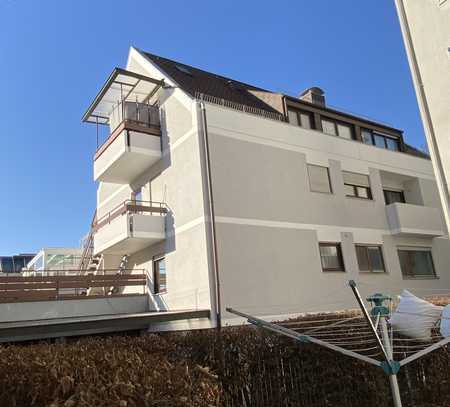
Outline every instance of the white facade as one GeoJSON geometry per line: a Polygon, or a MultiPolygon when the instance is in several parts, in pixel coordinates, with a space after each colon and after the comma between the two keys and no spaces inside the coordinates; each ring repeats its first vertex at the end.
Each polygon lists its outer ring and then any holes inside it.
{"type": "MultiPolygon", "coordinates": [[[[147,269],[150,281],[150,310],[211,309],[211,319],[174,322],[156,326],[151,329],[184,329],[216,326],[219,317],[223,324],[236,322],[224,309],[230,307],[257,315],[274,318],[306,312],[342,309],[356,306],[351,291],[346,285],[350,278],[358,282],[364,295],[377,291],[395,293],[408,286],[421,294],[432,288],[450,287],[450,244],[445,235],[444,221],[431,162],[424,158],[372,146],[230,108],[196,100],[187,93],[144,54],[132,47],[126,69],[165,82],[164,86],[153,97],[159,104],[161,120],[161,157],[129,180],[102,181],[98,176],[97,217],[102,222],[94,237],[94,253],[104,255],[105,269],[117,267],[123,255],[128,255],[128,268],[147,269]],[[435,274],[426,278],[407,278],[402,274],[398,250],[402,249],[431,250],[435,274]],[[380,246],[384,263],[384,273],[361,273],[354,244],[380,246]],[[368,175],[372,199],[359,199],[346,196],[343,172],[368,175]],[[344,271],[326,272],[322,270],[319,242],[338,243],[342,252],[344,271]],[[307,164],[328,167],[332,194],[311,192],[307,164]],[[144,202],[161,202],[167,210],[164,214],[133,210],[120,212],[122,203],[137,195],[144,202]],[[165,256],[165,291],[159,293],[153,281],[155,262],[165,256]],[[405,203],[385,204],[384,188],[403,191],[405,203]],[[142,233],[140,241],[129,233],[142,233]],[[161,219],[165,229],[161,237],[161,219]]],[[[115,168],[116,174],[128,174],[128,163],[123,161],[115,168]]]]}
{"type": "Polygon", "coordinates": [[[396,3],[404,40],[426,136],[427,142],[433,162],[446,218],[447,227],[450,231],[450,194],[449,190],[450,178],[450,40],[450,0],[396,0],[396,3]]]}

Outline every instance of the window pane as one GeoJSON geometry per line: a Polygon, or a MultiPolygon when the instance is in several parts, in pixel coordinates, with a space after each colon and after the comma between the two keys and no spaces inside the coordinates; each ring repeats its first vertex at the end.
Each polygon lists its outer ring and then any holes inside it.
{"type": "Polygon", "coordinates": [[[369,265],[369,261],[367,253],[367,248],[363,246],[356,246],[356,251],[359,269],[361,271],[365,272],[370,271],[369,265]]]}
{"type": "Polygon", "coordinates": [[[311,191],[316,192],[331,193],[331,187],[329,177],[328,168],[320,166],[314,165],[308,165],[308,171],[310,186],[311,191]]]}
{"type": "Polygon", "coordinates": [[[370,131],[368,130],[363,129],[361,134],[362,136],[363,141],[365,144],[369,144],[372,145],[373,143],[372,139],[372,135],[370,131]]]}
{"type": "Polygon", "coordinates": [[[431,251],[427,250],[398,250],[399,256],[402,273],[405,276],[414,277],[418,277],[422,276],[427,277],[434,277],[435,275],[432,259],[431,251]]]}
{"type": "Polygon", "coordinates": [[[299,124],[297,112],[292,110],[288,110],[289,123],[299,126],[301,124],[299,124]]]}
{"type": "Polygon", "coordinates": [[[341,264],[341,260],[340,249],[339,245],[320,245],[320,251],[322,266],[323,270],[343,270],[343,265],[341,264]]]}
{"type": "Polygon", "coordinates": [[[387,146],[388,149],[394,151],[399,151],[399,145],[398,141],[391,138],[386,138],[386,142],[387,146]]]}
{"type": "Polygon", "coordinates": [[[344,184],[344,189],[345,195],[350,196],[356,196],[356,194],[355,187],[352,185],[344,184]]]}
{"type": "Polygon", "coordinates": [[[375,144],[377,147],[386,148],[385,141],[385,137],[382,136],[377,134],[374,134],[374,140],[375,144]]]}
{"type": "Polygon", "coordinates": [[[154,273],[154,287],[155,293],[162,293],[167,291],[166,276],[166,271],[165,258],[160,258],[162,259],[155,260],[154,265],[155,268],[154,273]]]}
{"type": "Polygon", "coordinates": [[[311,117],[311,115],[309,114],[304,113],[300,113],[301,125],[303,128],[310,129],[312,128],[311,117]]]}
{"type": "Polygon", "coordinates": [[[334,135],[336,135],[336,131],[335,124],[334,122],[328,120],[322,119],[322,124],[323,132],[327,134],[334,135]]]}
{"type": "Polygon", "coordinates": [[[339,260],[338,256],[337,247],[333,246],[322,246],[320,249],[320,254],[322,258],[322,265],[324,269],[330,269],[339,268],[339,260]]]}
{"type": "Polygon", "coordinates": [[[356,187],[357,191],[357,196],[361,198],[369,199],[370,197],[370,193],[368,188],[366,187],[358,187],[360,186],[356,187]]]}
{"type": "Polygon", "coordinates": [[[348,139],[352,139],[352,130],[351,126],[343,124],[338,123],[337,125],[338,129],[338,135],[341,137],[348,139]]]}
{"type": "Polygon", "coordinates": [[[384,267],[381,248],[379,247],[373,246],[375,247],[369,247],[367,248],[368,252],[368,255],[371,268],[371,271],[376,272],[385,272],[384,267]]]}

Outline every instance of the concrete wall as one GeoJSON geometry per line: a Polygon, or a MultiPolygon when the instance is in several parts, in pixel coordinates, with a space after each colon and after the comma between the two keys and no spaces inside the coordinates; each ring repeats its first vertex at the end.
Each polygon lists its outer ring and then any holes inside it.
{"type": "MultiPolygon", "coordinates": [[[[208,128],[211,146],[212,179],[216,214],[222,309],[229,306],[258,315],[279,317],[309,311],[325,311],[357,306],[347,283],[350,278],[359,282],[364,295],[379,291],[395,294],[405,287],[412,288],[421,295],[431,289],[449,285],[450,243],[449,239],[434,239],[427,235],[430,229],[443,228],[443,222],[436,207],[436,200],[427,195],[437,196],[431,161],[396,152],[389,151],[309,130],[208,104],[207,109],[208,128]],[[418,236],[393,236],[389,225],[383,193],[382,175],[388,172],[410,182],[409,188],[417,200],[431,207],[418,207],[426,216],[413,222],[420,229],[418,236]],[[398,246],[415,246],[432,248],[438,279],[420,280],[404,280],[401,273],[397,250],[398,246]],[[359,272],[354,243],[381,244],[387,273],[373,274],[359,272]],[[369,176],[373,200],[362,200],[345,196],[342,171],[358,172],[369,176]],[[341,242],[346,272],[322,272],[318,242],[341,242]],[[322,165],[329,168],[333,194],[310,192],[306,163],[322,165]],[[437,211],[438,215],[428,219],[426,214],[437,211]]],[[[233,316],[224,312],[226,322],[232,322],[233,316]]]]}
{"type": "Polygon", "coordinates": [[[126,297],[73,300],[47,301],[40,301],[0,304],[0,322],[13,322],[22,321],[83,316],[106,315],[145,312],[149,310],[147,296],[128,296],[126,297]]]}

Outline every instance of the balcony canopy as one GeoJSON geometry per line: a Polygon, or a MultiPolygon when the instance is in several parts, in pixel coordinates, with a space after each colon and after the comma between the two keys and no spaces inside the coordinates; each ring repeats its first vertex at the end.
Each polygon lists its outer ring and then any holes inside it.
{"type": "Polygon", "coordinates": [[[84,115],[81,121],[102,124],[108,124],[110,115],[116,106],[123,101],[144,103],[148,102],[151,98],[164,84],[164,80],[159,80],[119,68],[115,68],[106,82],[84,115]]]}

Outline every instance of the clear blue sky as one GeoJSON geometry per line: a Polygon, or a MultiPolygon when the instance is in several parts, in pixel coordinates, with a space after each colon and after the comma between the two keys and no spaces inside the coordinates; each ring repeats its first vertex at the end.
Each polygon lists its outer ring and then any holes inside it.
{"type": "Polygon", "coordinates": [[[0,130],[1,146],[0,173],[1,196],[0,203],[0,255],[34,251],[45,246],[77,246],[82,235],[87,231],[95,206],[96,187],[92,179],[92,156],[95,146],[95,127],[81,123],[80,117],[114,66],[125,66],[129,45],[262,87],[295,95],[309,86],[319,86],[324,89],[329,104],[384,121],[404,129],[407,142],[420,147],[424,145],[423,132],[401,37],[393,0],[263,1],[194,1],[0,0],[0,130]]]}

